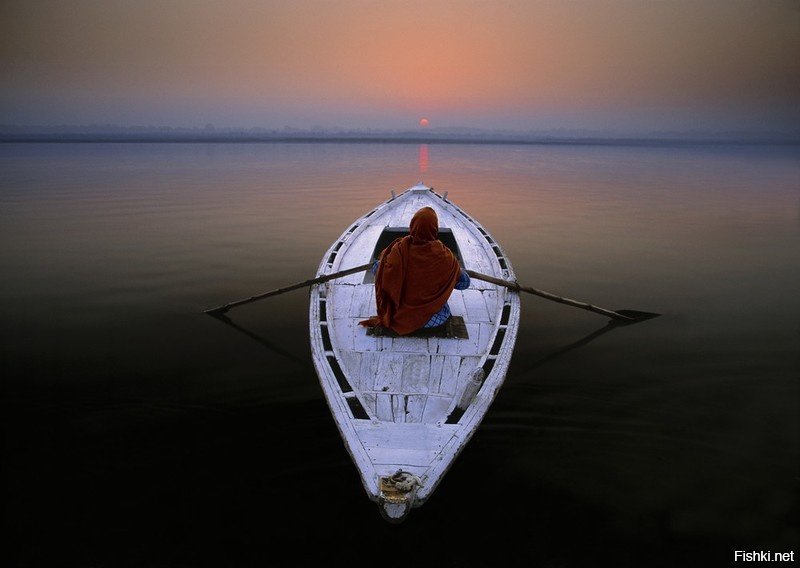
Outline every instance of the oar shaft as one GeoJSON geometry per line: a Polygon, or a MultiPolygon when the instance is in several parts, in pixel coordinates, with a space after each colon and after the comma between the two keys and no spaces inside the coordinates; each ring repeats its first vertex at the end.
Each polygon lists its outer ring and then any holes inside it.
{"type": "Polygon", "coordinates": [[[326,282],[333,279],[338,278],[365,271],[371,267],[371,264],[365,264],[360,266],[348,269],[335,273],[325,275],[259,294],[243,299],[234,301],[227,304],[206,310],[203,312],[214,314],[222,314],[234,307],[253,302],[262,299],[298,289],[326,282]]]}
{"type": "Polygon", "coordinates": [[[522,286],[515,282],[505,280],[476,272],[471,270],[466,270],[470,277],[499,285],[514,290],[518,292],[523,291],[556,302],[591,311],[617,320],[630,322],[637,320],[622,314],[583,302],[563,297],[541,290],[530,287],[522,286]]]}

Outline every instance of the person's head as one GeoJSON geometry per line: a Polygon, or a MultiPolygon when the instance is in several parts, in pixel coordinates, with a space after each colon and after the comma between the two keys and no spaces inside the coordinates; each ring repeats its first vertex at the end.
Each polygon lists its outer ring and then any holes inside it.
{"type": "Polygon", "coordinates": [[[414,242],[420,244],[438,239],[438,217],[434,209],[430,207],[423,207],[414,214],[410,223],[410,234],[414,242]]]}

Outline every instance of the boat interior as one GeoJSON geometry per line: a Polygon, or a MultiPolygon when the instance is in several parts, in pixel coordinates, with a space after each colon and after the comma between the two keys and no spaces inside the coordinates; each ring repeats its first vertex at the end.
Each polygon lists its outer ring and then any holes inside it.
{"type": "MultiPolygon", "coordinates": [[[[374,263],[379,257],[382,251],[397,238],[401,238],[409,234],[409,227],[386,227],[377,239],[376,244],[371,256],[370,263],[374,263]]],[[[451,228],[439,228],[439,240],[452,251],[458,261],[460,266],[464,269],[464,262],[457,242],[451,228]]],[[[365,272],[363,283],[374,283],[374,276],[370,270],[365,272]]]]}

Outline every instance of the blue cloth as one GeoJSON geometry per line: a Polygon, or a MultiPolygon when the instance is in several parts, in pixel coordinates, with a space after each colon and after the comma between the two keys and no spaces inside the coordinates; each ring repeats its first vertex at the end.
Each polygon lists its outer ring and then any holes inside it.
{"type": "MultiPolygon", "coordinates": [[[[431,318],[422,328],[427,328],[436,327],[445,323],[451,315],[451,311],[447,302],[443,307],[435,314],[431,318]]],[[[455,286],[455,290],[463,290],[469,287],[470,283],[470,276],[463,270],[461,270],[459,278],[455,286]]]]}
{"type": "MultiPolygon", "coordinates": [[[[451,315],[451,311],[448,304],[446,302],[443,307],[435,314],[430,319],[422,328],[427,328],[436,327],[445,323],[451,315]]],[[[466,271],[462,270],[460,272],[459,278],[455,285],[455,290],[463,290],[468,288],[470,284],[470,278],[466,271]]],[[[378,268],[379,260],[376,260],[371,267],[371,273],[376,274],[378,268]]]]}

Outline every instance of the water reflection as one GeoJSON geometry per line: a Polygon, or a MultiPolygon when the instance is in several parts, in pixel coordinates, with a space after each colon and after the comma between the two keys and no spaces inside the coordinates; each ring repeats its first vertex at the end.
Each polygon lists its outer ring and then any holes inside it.
{"type": "Polygon", "coordinates": [[[236,323],[227,316],[223,314],[209,314],[210,316],[227,325],[246,336],[254,340],[266,348],[270,351],[280,355],[297,364],[303,367],[311,368],[311,365],[307,359],[301,358],[280,346],[268,340],[254,331],[245,328],[236,323]]]}
{"type": "MultiPolygon", "coordinates": [[[[17,145],[0,145],[0,260],[3,326],[0,339],[9,438],[6,512],[27,539],[20,546],[34,565],[41,541],[58,541],[53,550],[72,552],[75,565],[127,564],[135,542],[169,549],[164,562],[221,542],[259,548],[267,529],[284,550],[306,546],[309,537],[331,549],[350,538],[351,528],[364,535],[364,555],[377,556],[396,543],[366,499],[310,365],[307,292],[242,307],[224,326],[199,313],[203,308],[311,277],[330,243],[357,218],[397,190],[413,185],[420,175],[486,226],[502,245],[521,283],[610,306],[629,306],[668,314],[650,322],[619,328],[601,325],[595,315],[533,297],[525,298],[510,373],[479,431],[433,498],[408,525],[429,552],[424,534],[456,542],[471,528],[475,475],[489,481],[479,511],[505,552],[526,565],[588,565],[574,539],[576,517],[602,554],[604,543],[625,542],[646,566],[659,550],[684,555],[711,554],[717,562],[722,546],[706,547],[710,534],[726,542],[747,542],[789,550],[786,524],[796,503],[799,297],[798,152],[793,148],[672,148],[437,145],[434,168],[426,144],[229,144],[17,145]],[[308,511],[319,511],[321,478],[339,522],[308,525],[308,511]],[[281,524],[264,528],[264,510],[281,510],[281,524]],[[89,534],[109,547],[75,551],[89,534]],[[78,513],[76,526],[55,522],[78,513]],[[181,545],[161,537],[179,531],[181,545]]],[[[440,564],[470,564],[471,547],[447,548],[440,564]]]]}

